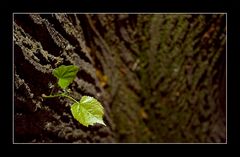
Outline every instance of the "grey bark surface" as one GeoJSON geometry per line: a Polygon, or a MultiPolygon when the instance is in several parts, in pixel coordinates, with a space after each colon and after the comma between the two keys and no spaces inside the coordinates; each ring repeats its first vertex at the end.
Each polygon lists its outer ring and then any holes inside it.
{"type": "Polygon", "coordinates": [[[226,61],[226,16],[222,14],[212,15],[189,15],[145,14],[37,14],[27,15],[15,14],[14,19],[13,37],[14,41],[14,142],[66,143],[101,142],[105,143],[122,142],[226,142],[226,88],[226,61]],[[47,84],[57,82],[51,74],[52,70],[62,64],[66,65],[73,64],[79,66],[80,70],[71,87],[73,98],[79,99],[84,95],[94,96],[103,104],[105,111],[104,121],[108,126],[97,125],[85,127],[78,123],[71,114],[70,109],[71,102],[66,99],[42,99],[42,94],[48,95],[51,90],[47,84]]]}

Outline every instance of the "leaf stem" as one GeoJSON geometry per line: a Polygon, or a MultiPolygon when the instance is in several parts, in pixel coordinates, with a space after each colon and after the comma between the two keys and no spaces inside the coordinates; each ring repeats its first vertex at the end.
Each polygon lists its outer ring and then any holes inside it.
{"type": "Polygon", "coordinates": [[[77,103],[79,103],[79,102],[75,100],[75,99],[70,96],[67,95],[63,93],[62,92],[61,96],[66,97],[73,101],[77,103]]]}
{"type": "Polygon", "coordinates": [[[65,94],[66,93],[60,93],[62,94],[50,95],[48,96],[44,95],[41,97],[48,98],[61,97],[66,97],[75,102],[78,103],[78,101],[77,101],[73,98],[72,97],[65,94]]]}

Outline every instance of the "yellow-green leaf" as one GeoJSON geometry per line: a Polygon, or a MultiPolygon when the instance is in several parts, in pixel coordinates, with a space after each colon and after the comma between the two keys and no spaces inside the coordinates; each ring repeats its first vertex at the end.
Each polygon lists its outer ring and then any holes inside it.
{"type": "Polygon", "coordinates": [[[92,125],[96,123],[98,123],[106,126],[103,120],[104,110],[104,109],[100,102],[94,98],[89,96],[83,96],[80,101],[79,103],[74,103],[71,107],[71,111],[74,117],[77,121],[83,125],[88,127],[88,125],[92,125]]]}

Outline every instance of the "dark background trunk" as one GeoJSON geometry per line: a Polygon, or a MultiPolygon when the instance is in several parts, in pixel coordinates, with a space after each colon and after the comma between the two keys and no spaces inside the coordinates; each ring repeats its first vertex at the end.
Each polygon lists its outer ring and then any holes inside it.
{"type": "Polygon", "coordinates": [[[226,15],[222,14],[187,15],[183,14],[58,14],[14,14],[14,21],[14,142],[99,142],[226,142],[226,136],[226,81],[226,15]],[[105,111],[104,120],[108,126],[95,125],[87,128],[78,123],[72,116],[69,108],[70,102],[65,99],[42,99],[41,95],[50,93],[48,83],[57,81],[51,75],[51,70],[63,64],[73,64],[81,67],[77,78],[70,87],[74,91],[73,95],[76,99],[80,99],[82,95],[90,95],[95,97],[103,104],[105,111]]]}

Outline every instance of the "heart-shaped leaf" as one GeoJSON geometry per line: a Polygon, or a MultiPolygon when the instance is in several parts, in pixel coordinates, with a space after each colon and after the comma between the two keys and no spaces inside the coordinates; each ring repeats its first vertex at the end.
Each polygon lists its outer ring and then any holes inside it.
{"type": "Polygon", "coordinates": [[[83,96],[80,101],[79,103],[74,103],[71,107],[71,111],[75,119],[79,122],[85,126],[92,125],[95,123],[99,123],[104,125],[106,126],[104,122],[103,121],[104,110],[103,107],[99,101],[92,97],[88,96],[83,96]]]}
{"type": "Polygon", "coordinates": [[[54,72],[52,72],[54,76],[58,79],[58,85],[63,89],[64,89],[70,85],[75,78],[77,73],[79,69],[77,66],[73,65],[65,66],[66,65],[62,65],[57,68],[52,71],[54,72]]]}

